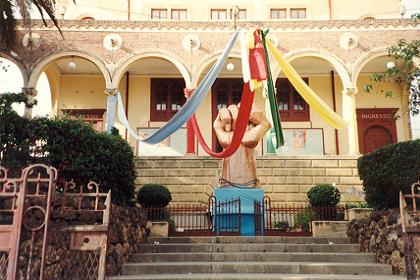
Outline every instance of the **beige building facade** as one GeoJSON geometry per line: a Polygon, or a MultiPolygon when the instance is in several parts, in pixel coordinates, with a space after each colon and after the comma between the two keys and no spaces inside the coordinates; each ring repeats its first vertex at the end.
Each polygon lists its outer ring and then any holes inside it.
{"type": "MultiPolygon", "coordinates": [[[[317,161],[333,159],[339,169],[339,156],[352,161],[351,169],[337,172],[328,182],[339,184],[343,172],[354,179],[347,179],[346,189],[354,187],[360,191],[354,159],[383,145],[411,139],[407,112],[407,94],[401,86],[393,84],[374,84],[373,93],[367,94],[363,90],[373,72],[383,72],[391,60],[386,49],[401,39],[412,40],[420,38],[420,24],[408,19],[400,19],[398,0],[376,1],[329,1],[313,0],[299,1],[169,1],[80,1],[75,6],[72,1],[58,1],[57,11],[64,39],[52,24],[45,28],[41,21],[34,20],[30,30],[39,37],[34,44],[23,44],[29,31],[20,25],[18,43],[13,52],[0,51],[0,56],[14,62],[21,70],[25,91],[35,95],[38,79],[43,72],[47,75],[50,87],[52,110],[55,114],[62,112],[80,116],[93,123],[97,129],[105,129],[107,120],[111,122],[107,113],[107,100],[118,90],[121,94],[126,115],[132,128],[140,135],[150,134],[167,122],[179,109],[185,101],[183,88],[195,89],[221,53],[234,30],[232,11],[237,4],[239,11],[236,25],[240,28],[269,28],[271,40],[315,92],[334,110],[348,122],[348,127],[337,130],[329,126],[299,96],[284,76],[275,61],[271,60],[281,118],[287,141],[287,145],[277,151],[277,157],[286,157],[311,162],[310,158],[315,156],[317,161]],[[382,93],[392,90],[392,96],[387,97],[382,93]]],[[[242,88],[241,76],[240,45],[236,42],[228,60],[211,90],[197,111],[197,118],[207,143],[218,150],[217,142],[212,131],[212,123],[218,108],[237,102],[242,88]]],[[[187,150],[185,126],[152,153],[131,137],[116,117],[115,124],[139,156],[184,156],[187,150]]],[[[306,180],[297,184],[296,190],[306,190],[308,186],[325,181],[326,172],[325,168],[306,180]]],[[[275,156],[267,152],[265,141],[256,149],[260,159],[275,156]]],[[[256,96],[255,105],[264,110],[263,96],[256,96]]],[[[195,142],[194,156],[207,156],[195,142]]],[[[285,175],[285,184],[291,183],[292,174],[285,175]]],[[[269,177],[277,177],[271,168],[269,177]]],[[[139,179],[139,183],[146,183],[147,175],[145,180],[139,179]]],[[[274,185],[282,186],[280,181],[274,185]]]]}

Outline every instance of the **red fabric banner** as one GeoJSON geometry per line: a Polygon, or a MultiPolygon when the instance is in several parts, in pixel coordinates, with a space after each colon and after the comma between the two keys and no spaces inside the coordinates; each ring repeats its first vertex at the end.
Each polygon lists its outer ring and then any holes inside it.
{"type": "Polygon", "coordinates": [[[266,60],[263,45],[263,43],[260,35],[261,31],[262,30],[258,29],[253,32],[254,40],[254,48],[250,49],[249,52],[249,57],[250,71],[251,79],[260,81],[262,80],[266,80],[267,78],[267,73],[265,64],[266,60]]]}
{"type": "Polygon", "coordinates": [[[228,157],[232,155],[236,152],[240,145],[248,125],[254,98],[254,93],[250,89],[249,83],[244,84],[241,100],[238,116],[235,129],[233,133],[232,140],[228,147],[219,153],[213,151],[209,148],[204,139],[201,132],[197,122],[195,114],[190,118],[191,124],[199,143],[208,154],[213,157],[218,158],[224,158],[228,157]]]}

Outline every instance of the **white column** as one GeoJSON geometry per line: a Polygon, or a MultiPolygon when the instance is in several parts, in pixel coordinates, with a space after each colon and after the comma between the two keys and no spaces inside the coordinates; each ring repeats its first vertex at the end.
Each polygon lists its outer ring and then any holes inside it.
{"type": "Polygon", "coordinates": [[[115,124],[115,114],[117,102],[117,95],[118,89],[116,88],[107,88],[104,90],[106,97],[107,95],[107,112],[106,117],[107,115],[106,124],[106,128],[107,132],[111,132],[111,131],[115,124]]]}
{"type": "Polygon", "coordinates": [[[347,88],[342,91],[342,112],[344,120],[348,122],[348,126],[344,129],[342,136],[348,141],[343,141],[343,144],[348,144],[343,146],[343,154],[354,155],[359,153],[358,131],[357,128],[356,105],[356,98],[357,88],[347,88]]]}
{"type": "MultiPolygon", "coordinates": [[[[24,87],[23,89],[22,87],[22,92],[27,96],[28,100],[28,104],[32,104],[34,101],[37,94],[37,92],[35,88],[31,87],[24,87]]],[[[25,106],[24,115],[25,118],[32,118],[32,107],[29,107],[25,106]]]]}

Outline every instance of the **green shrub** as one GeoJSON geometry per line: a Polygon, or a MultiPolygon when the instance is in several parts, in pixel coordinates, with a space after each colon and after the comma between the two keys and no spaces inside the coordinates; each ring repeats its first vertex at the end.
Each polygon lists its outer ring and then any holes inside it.
{"type": "Polygon", "coordinates": [[[44,118],[34,120],[41,132],[37,137],[43,144],[40,150],[41,154],[49,155],[46,159],[47,163],[57,168],[61,178],[85,184],[90,180],[94,181],[98,183],[102,191],[112,190],[112,198],[113,202],[121,205],[131,204],[134,199],[135,179],[134,162],[134,155],[132,150],[128,143],[115,131],[111,134],[104,132],[97,132],[89,125],[80,120],[75,120],[61,117],[61,118],[50,119],[44,118]]]}
{"type": "Polygon", "coordinates": [[[171,193],[169,191],[165,186],[157,184],[145,184],[140,189],[137,194],[137,200],[142,207],[151,208],[163,207],[167,206],[172,199],[171,193]]]}
{"type": "Polygon", "coordinates": [[[335,206],[339,203],[341,196],[340,192],[337,188],[330,184],[318,184],[310,189],[307,194],[307,196],[309,200],[310,205],[314,207],[322,207],[335,206]]]}
{"type": "Polygon", "coordinates": [[[29,119],[19,116],[12,108],[12,103],[21,103],[28,104],[28,100],[25,94],[22,93],[18,94],[7,93],[3,94],[0,94],[0,165],[6,167],[10,170],[8,175],[19,177],[20,175],[20,170],[27,165],[31,158],[30,153],[30,148],[34,141],[32,133],[31,124],[29,119]]]}
{"type": "Polygon", "coordinates": [[[346,206],[347,209],[360,208],[371,208],[369,204],[364,202],[350,202],[352,203],[347,203],[346,206]]]}
{"type": "Polygon", "coordinates": [[[280,231],[284,231],[284,232],[288,230],[289,228],[289,223],[286,221],[276,221],[273,225],[274,228],[279,230],[280,231]]]}
{"type": "Polygon", "coordinates": [[[305,210],[297,214],[297,218],[296,219],[297,225],[301,227],[303,231],[309,231],[310,225],[310,223],[314,220],[315,220],[314,214],[307,210],[305,210]]]}
{"type": "Polygon", "coordinates": [[[15,172],[30,164],[37,163],[42,163],[53,166],[58,169],[58,184],[61,185],[66,181],[72,180],[76,183],[85,185],[91,180],[99,184],[101,193],[112,189],[112,202],[122,205],[132,204],[134,198],[135,179],[134,162],[134,154],[129,144],[116,133],[98,132],[81,120],[76,120],[66,117],[26,119],[19,116],[11,109],[11,100],[17,99],[21,102],[26,102],[21,95],[0,95],[0,144],[1,164],[15,172]]]}
{"type": "Polygon", "coordinates": [[[365,194],[365,198],[369,205],[376,209],[393,208],[399,207],[399,192],[407,193],[410,191],[411,185],[419,179],[420,163],[420,139],[416,140],[403,142],[382,147],[358,159],[358,170],[360,178],[363,180],[363,187],[365,194]]]}

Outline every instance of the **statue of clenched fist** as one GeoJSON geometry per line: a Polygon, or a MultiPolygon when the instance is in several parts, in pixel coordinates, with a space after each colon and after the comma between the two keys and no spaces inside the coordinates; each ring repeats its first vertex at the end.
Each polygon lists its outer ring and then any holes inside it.
{"type": "MultiPolygon", "coordinates": [[[[241,145],[233,155],[223,160],[221,186],[225,186],[231,183],[236,186],[257,186],[258,180],[257,181],[256,162],[254,152],[255,148],[266,133],[271,127],[265,116],[264,112],[253,108],[250,115],[248,127],[243,137],[241,145]]],[[[219,142],[223,148],[226,148],[231,142],[237,119],[240,105],[230,105],[229,107],[220,109],[218,115],[213,124],[214,129],[219,142]]]]}

